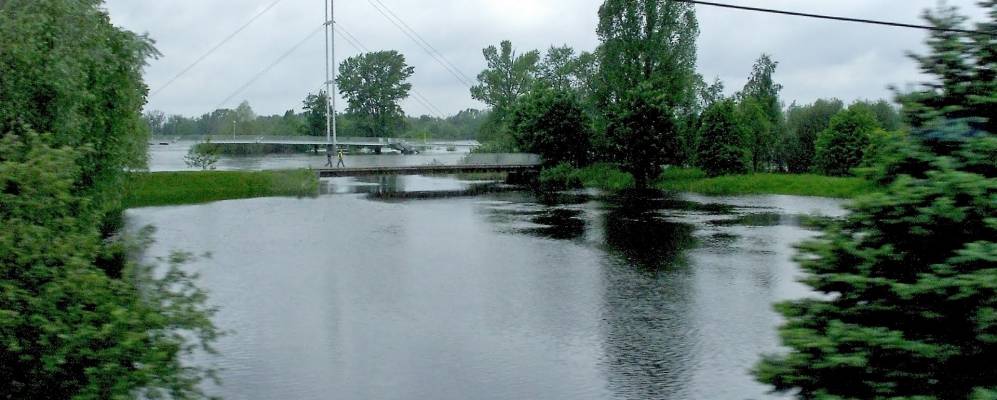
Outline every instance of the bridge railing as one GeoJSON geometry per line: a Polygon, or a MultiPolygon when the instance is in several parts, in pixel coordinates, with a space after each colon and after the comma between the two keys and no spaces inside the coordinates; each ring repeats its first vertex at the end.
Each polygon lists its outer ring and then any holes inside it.
{"type": "Polygon", "coordinates": [[[535,154],[523,153],[471,153],[463,157],[458,164],[461,165],[538,165],[542,164],[542,160],[540,156],[535,154]]]}
{"type": "MultiPolygon", "coordinates": [[[[323,136],[303,136],[305,135],[291,136],[261,135],[212,135],[197,137],[197,140],[203,142],[209,140],[213,142],[223,143],[230,142],[250,143],[261,142],[287,142],[291,143],[298,142],[311,144],[317,142],[324,143],[327,139],[323,136]]],[[[337,137],[338,143],[351,143],[382,144],[387,145],[407,142],[403,139],[391,138],[365,137],[337,137]]]]}
{"type": "MultiPolygon", "coordinates": [[[[475,147],[481,145],[476,141],[461,141],[425,140],[406,138],[360,137],[343,136],[336,139],[338,143],[344,145],[382,146],[400,145],[446,147],[475,147]]],[[[313,145],[326,143],[325,136],[307,136],[247,135],[212,135],[186,138],[202,142],[209,141],[222,144],[233,143],[267,143],[308,144],[313,145]]]]}

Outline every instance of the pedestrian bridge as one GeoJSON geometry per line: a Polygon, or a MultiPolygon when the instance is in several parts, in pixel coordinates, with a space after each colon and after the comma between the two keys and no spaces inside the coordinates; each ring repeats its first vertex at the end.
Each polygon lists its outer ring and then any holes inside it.
{"type": "Polygon", "coordinates": [[[541,162],[526,162],[528,163],[504,164],[474,164],[440,165],[400,166],[357,167],[343,168],[324,168],[316,170],[320,177],[372,176],[383,175],[442,175],[484,173],[507,173],[511,175],[526,175],[539,173],[541,162]]]}
{"type": "MultiPolygon", "coordinates": [[[[428,148],[474,148],[480,146],[479,142],[471,140],[467,141],[426,140],[370,137],[338,137],[337,144],[341,146],[349,146],[374,148],[376,152],[383,148],[391,148],[405,153],[409,153],[428,148]]],[[[204,142],[209,141],[216,144],[259,144],[330,146],[333,143],[326,141],[325,136],[281,136],[259,135],[214,135],[201,137],[199,141],[204,142]]]]}

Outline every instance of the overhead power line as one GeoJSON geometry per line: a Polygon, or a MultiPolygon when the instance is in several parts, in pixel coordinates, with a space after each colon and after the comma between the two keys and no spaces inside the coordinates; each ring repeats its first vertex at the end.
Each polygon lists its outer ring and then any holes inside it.
{"type": "Polygon", "coordinates": [[[921,25],[877,20],[843,17],[799,12],[736,5],[695,0],[672,0],[674,1],[702,5],[733,9],[759,12],[794,16],[839,21],[879,25],[935,31],[969,34],[980,34],[997,36],[997,32],[992,32],[951,28],[943,28],[925,25],[921,25]]]}
{"type": "Polygon", "coordinates": [[[255,75],[249,80],[216,106],[215,109],[219,109],[226,104],[243,91],[279,64],[293,53],[311,38],[323,30],[325,24],[322,24],[312,31],[305,37],[294,45],[286,52],[279,57],[272,63],[255,75]]]}
{"type": "Polygon", "coordinates": [[[186,67],[164,84],[150,94],[149,97],[153,97],[168,87],[196,66],[248,27],[254,22],[273,8],[283,0],[275,0],[245,23],[186,67]]]}
{"type": "Polygon", "coordinates": [[[410,32],[422,43],[426,46],[431,53],[435,53],[439,58],[441,60],[455,72],[460,75],[464,82],[472,82],[474,81],[465,74],[430,43],[426,40],[414,29],[409,25],[386,4],[381,0],[372,0],[375,1],[381,6],[405,28],[410,32]]]}
{"type": "MultiPolygon", "coordinates": [[[[359,51],[365,53],[369,53],[368,48],[341,23],[337,21],[334,26],[340,34],[350,45],[359,51]]],[[[425,108],[426,108],[429,113],[434,114],[441,119],[445,119],[445,114],[431,101],[414,88],[412,88],[413,99],[425,108]]]]}
{"type": "Polygon", "coordinates": [[[373,0],[368,0],[369,4],[404,34],[420,47],[432,58],[438,63],[460,83],[469,88],[472,86],[472,83],[465,79],[464,75],[448,65],[448,61],[444,61],[441,57],[435,54],[427,44],[422,42],[416,37],[418,34],[414,30],[411,32],[402,26],[403,21],[394,19],[373,0]]]}

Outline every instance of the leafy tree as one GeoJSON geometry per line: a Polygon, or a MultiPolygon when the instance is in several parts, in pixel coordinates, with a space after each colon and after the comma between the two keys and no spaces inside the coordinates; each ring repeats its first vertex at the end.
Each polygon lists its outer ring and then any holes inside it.
{"type": "Polygon", "coordinates": [[[736,107],[732,99],[723,99],[713,103],[703,113],[697,149],[697,163],[709,176],[714,176],[743,173],[747,171],[749,154],[746,149],[743,129],[739,122],[736,107]]]}
{"type": "Polygon", "coordinates": [[[192,168],[199,168],[202,170],[214,169],[214,165],[218,162],[220,158],[217,146],[211,144],[209,140],[204,143],[201,143],[193,146],[189,149],[188,153],[184,158],[186,165],[192,168]]]}
{"type": "Polygon", "coordinates": [[[701,106],[704,110],[718,102],[725,101],[724,94],[724,84],[717,76],[713,83],[708,85],[704,84],[701,88],[699,94],[701,106]]]}
{"type": "Polygon", "coordinates": [[[158,136],[163,135],[165,125],[167,121],[167,117],[164,112],[157,110],[152,110],[144,113],[142,118],[148,125],[153,136],[158,136]]]}
{"type": "Polygon", "coordinates": [[[500,48],[491,45],[482,51],[488,67],[477,76],[478,84],[470,88],[472,98],[483,102],[491,107],[490,119],[486,129],[488,134],[485,140],[493,140],[505,135],[507,120],[518,98],[532,89],[538,72],[540,56],[538,51],[530,51],[523,54],[517,55],[509,40],[500,42],[500,48]]]}
{"type": "MultiPolygon", "coordinates": [[[[766,357],[756,370],[758,378],[781,391],[795,391],[801,398],[870,399],[992,399],[997,393],[997,366],[991,361],[997,357],[997,225],[997,136],[982,130],[991,116],[982,105],[997,102],[997,92],[991,91],[977,99],[952,98],[952,104],[945,101],[953,94],[992,83],[992,75],[979,72],[993,65],[980,53],[952,43],[972,43],[976,35],[932,32],[931,55],[915,57],[936,79],[914,95],[903,96],[913,132],[909,140],[896,143],[869,176],[887,188],[853,203],[849,217],[829,227],[821,238],[804,245],[800,260],[809,277],[803,281],[825,296],[784,303],[777,308],[788,320],[781,330],[782,341],[792,350],[786,355],[766,357]],[[979,73],[952,79],[947,66],[966,66],[979,73]]],[[[937,27],[954,27],[962,20],[947,10],[928,19],[937,27]]],[[[997,1],[981,2],[991,11],[990,20],[976,29],[993,29],[997,16],[997,1]]]]}
{"type": "Polygon", "coordinates": [[[537,80],[540,85],[557,91],[568,91],[575,92],[580,99],[586,99],[594,90],[594,80],[598,70],[597,58],[593,53],[585,52],[575,55],[575,50],[567,45],[560,47],[552,47],[548,49],[543,59],[537,66],[537,80]]]}
{"type": "Polygon", "coordinates": [[[607,138],[612,147],[613,155],[623,169],[633,175],[637,188],[646,188],[651,181],[659,176],[664,165],[676,164],[680,145],[678,129],[670,110],[660,108],[661,100],[655,96],[656,91],[642,85],[630,96],[632,100],[624,113],[611,122],[607,130],[607,138]]]}
{"type": "Polygon", "coordinates": [[[783,85],[776,84],[773,79],[778,63],[772,60],[769,55],[763,54],[755,63],[747,83],[738,96],[743,104],[745,119],[750,122],[746,124],[749,145],[751,150],[751,164],[754,171],[766,170],[775,159],[778,140],[783,124],[782,107],[778,97],[783,85]]]}
{"type": "Polygon", "coordinates": [[[815,147],[818,135],[828,128],[833,117],[844,109],[843,103],[837,99],[818,99],[812,104],[799,106],[794,103],[786,111],[786,125],[784,132],[781,149],[782,154],[781,158],[785,160],[788,171],[795,173],[805,173],[814,169],[815,147]]]}
{"type": "Polygon", "coordinates": [[[562,90],[538,89],[521,99],[511,115],[511,128],[520,150],[541,155],[547,164],[553,165],[564,162],[578,167],[587,161],[590,148],[589,133],[589,123],[580,103],[572,93],[562,90]]]}
{"type": "Polygon", "coordinates": [[[418,139],[459,139],[463,140],[476,139],[481,128],[488,117],[488,112],[475,109],[466,109],[459,112],[455,115],[443,118],[426,115],[418,117],[407,117],[407,129],[401,136],[418,139]]]}
{"type": "Polygon", "coordinates": [[[251,135],[256,134],[255,125],[253,123],[257,118],[257,116],[248,102],[249,101],[242,101],[233,112],[233,121],[236,134],[251,135]]]}
{"type": "Polygon", "coordinates": [[[766,112],[764,107],[757,99],[749,97],[742,100],[738,105],[738,117],[742,124],[745,134],[745,142],[749,155],[749,166],[752,171],[760,171],[770,158],[774,144],[771,138],[775,128],[766,112]]]}
{"type": "Polygon", "coordinates": [[[630,94],[641,84],[650,83],[660,107],[677,111],[690,107],[694,104],[696,94],[693,89],[696,59],[696,40],[699,30],[694,7],[687,3],[657,0],[605,0],[599,10],[599,23],[597,32],[602,43],[599,49],[601,79],[602,85],[598,94],[600,106],[612,108],[629,105],[632,101],[630,94]]]}
{"type": "Polygon", "coordinates": [[[865,152],[870,143],[870,136],[878,127],[874,115],[864,107],[851,107],[833,117],[828,128],[819,134],[816,144],[815,162],[817,171],[825,175],[840,176],[848,175],[852,168],[859,166],[864,158],[865,152]]]}
{"type": "Polygon", "coordinates": [[[342,62],[337,80],[340,92],[348,103],[347,112],[357,118],[363,136],[380,137],[390,136],[401,129],[404,123],[404,114],[399,104],[400,100],[407,98],[412,85],[406,81],[414,74],[414,67],[408,66],[403,55],[395,51],[380,51],[351,57],[342,62]]]}
{"type": "Polygon", "coordinates": [[[562,91],[568,91],[573,89],[575,85],[573,77],[575,65],[575,50],[568,46],[556,47],[552,46],[547,51],[542,61],[538,65],[537,79],[542,82],[546,86],[555,90],[562,91]]]}
{"type": "Polygon", "coordinates": [[[881,99],[875,102],[869,101],[856,101],[852,106],[863,107],[870,111],[874,116],[879,127],[887,131],[899,131],[903,126],[903,118],[900,113],[899,109],[889,102],[881,99]]]}
{"type": "MultiPolygon", "coordinates": [[[[141,74],[146,58],[159,56],[148,38],[117,29],[108,20],[107,14],[99,9],[97,0],[75,1],[62,0],[42,1],[11,0],[3,3],[0,7],[0,135],[23,133],[25,125],[36,131],[54,133],[45,137],[56,147],[91,148],[78,161],[82,171],[78,187],[100,195],[114,192],[105,189],[117,186],[126,168],[142,168],[145,164],[149,130],[141,118],[141,108],[145,101],[144,94],[147,89],[141,81],[141,74]]],[[[113,199],[98,199],[92,206],[114,208],[113,199]]]]}
{"type": "Polygon", "coordinates": [[[305,134],[309,136],[325,136],[327,128],[327,113],[329,101],[327,93],[320,90],[318,94],[308,94],[304,100],[303,105],[305,122],[302,127],[305,134]]]}
{"type": "Polygon", "coordinates": [[[757,369],[759,378],[781,390],[799,389],[801,398],[898,398],[967,399],[975,391],[994,387],[997,370],[992,361],[997,355],[997,300],[997,247],[992,238],[996,238],[997,190],[997,140],[991,135],[948,144],[959,150],[940,157],[923,144],[910,143],[898,150],[903,154],[883,169],[892,171],[885,175],[891,184],[886,191],[857,201],[846,220],[828,230],[822,239],[803,246],[802,266],[810,275],[804,282],[828,296],[825,300],[811,299],[781,304],[778,310],[790,320],[781,328],[784,343],[793,350],[789,355],[768,357],[757,369]]]}
{"type": "MultiPolygon", "coordinates": [[[[656,0],[605,0],[600,8],[598,34],[602,43],[597,52],[599,59],[599,73],[594,99],[595,109],[600,110],[596,124],[598,130],[606,129],[605,146],[610,149],[628,148],[634,143],[650,141],[650,138],[626,137],[620,135],[649,133],[654,137],[661,135],[669,142],[655,144],[648,149],[634,150],[647,155],[649,165],[659,165],[663,159],[678,164],[688,159],[684,142],[692,135],[697,105],[696,45],[695,40],[699,32],[694,8],[690,3],[656,0]],[[663,121],[661,127],[667,126],[667,131],[656,132],[650,127],[639,128],[630,124],[636,120],[663,121]],[[641,105],[640,110],[653,113],[646,116],[634,115],[634,104],[641,105]],[[669,152],[665,154],[646,153],[651,148],[669,152]]],[[[638,179],[638,183],[643,184],[648,181],[638,179]]]]}

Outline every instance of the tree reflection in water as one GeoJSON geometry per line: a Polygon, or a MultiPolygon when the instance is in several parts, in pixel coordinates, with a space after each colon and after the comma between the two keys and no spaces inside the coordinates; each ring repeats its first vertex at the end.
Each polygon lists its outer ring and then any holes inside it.
{"type": "Polygon", "coordinates": [[[686,384],[690,381],[693,369],[690,365],[697,350],[692,299],[692,276],[685,261],[684,252],[696,245],[692,225],[667,221],[663,215],[670,208],[684,208],[684,205],[651,193],[621,195],[608,204],[609,210],[604,216],[605,244],[608,254],[605,277],[606,289],[604,316],[606,335],[604,342],[605,366],[610,390],[620,399],[691,398],[686,384]]]}

